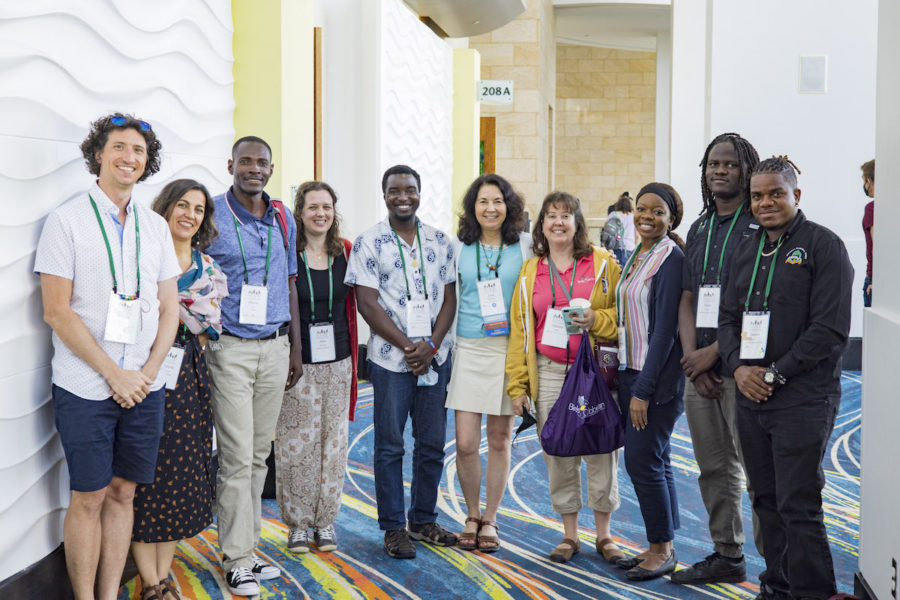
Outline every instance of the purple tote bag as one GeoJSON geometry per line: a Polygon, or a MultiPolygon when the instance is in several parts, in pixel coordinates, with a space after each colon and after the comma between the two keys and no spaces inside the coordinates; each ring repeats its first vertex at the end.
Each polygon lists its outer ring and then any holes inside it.
{"type": "Polygon", "coordinates": [[[606,384],[593,354],[588,332],[583,332],[577,355],[566,376],[558,399],[550,411],[541,431],[541,444],[546,453],[555,456],[579,456],[610,453],[624,445],[624,423],[618,406],[606,384]]]}

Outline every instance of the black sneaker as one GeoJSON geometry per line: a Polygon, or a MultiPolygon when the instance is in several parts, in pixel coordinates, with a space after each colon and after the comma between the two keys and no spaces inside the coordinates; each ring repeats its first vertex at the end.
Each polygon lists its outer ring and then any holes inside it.
{"type": "Polygon", "coordinates": [[[257,596],[260,592],[260,587],[258,581],[249,568],[244,567],[240,567],[228,571],[226,574],[226,582],[231,594],[239,596],[257,596]]]}
{"type": "Polygon", "coordinates": [[[424,524],[414,525],[410,524],[408,528],[410,538],[417,541],[422,541],[439,546],[455,546],[458,540],[457,535],[443,528],[435,523],[426,523],[424,524]]]}
{"type": "Polygon", "coordinates": [[[406,529],[399,529],[397,530],[389,530],[385,532],[384,539],[384,548],[388,555],[394,558],[405,559],[411,559],[416,557],[416,550],[406,529]]]}
{"type": "Polygon", "coordinates": [[[685,584],[730,583],[739,583],[746,580],[746,569],[744,557],[736,558],[729,558],[715,552],[688,568],[673,572],[669,579],[674,583],[685,584]]]}

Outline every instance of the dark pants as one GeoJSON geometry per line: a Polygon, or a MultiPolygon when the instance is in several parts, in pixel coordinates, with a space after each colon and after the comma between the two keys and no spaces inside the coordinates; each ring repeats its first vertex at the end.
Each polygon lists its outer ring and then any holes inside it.
{"type": "Polygon", "coordinates": [[[739,401],[737,416],[738,431],[746,468],[754,492],[753,507],[759,519],[765,544],[766,570],[760,581],[776,592],[794,597],[828,598],[836,593],[834,570],[823,517],[821,492],[826,481],[821,464],[833,428],[840,398],[825,398],[797,406],[770,410],[755,410],[745,405],[746,400],[739,401]]]}
{"type": "Polygon", "coordinates": [[[407,420],[411,417],[414,442],[412,461],[411,499],[408,520],[413,525],[435,522],[437,518],[436,505],[438,490],[443,469],[444,449],[446,429],[446,391],[451,369],[451,361],[449,357],[442,366],[432,365],[440,376],[435,386],[417,386],[417,377],[410,373],[398,373],[385,369],[370,361],[369,372],[374,394],[374,473],[379,527],[383,530],[403,529],[407,525],[402,467],[404,452],[404,432],[407,420]]]}
{"type": "Polygon", "coordinates": [[[862,290],[863,290],[864,307],[871,307],[872,299],[872,294],[868,288],[872,284],[872,280],[870,276],[866,276],[862,290]]]}
{"type": "Polygon", "coordinates": [[[625,445],[624,452],[626,469],[631,479],[640,507],[649,543],[663,543],[673,540],[675,530],[681,526],[675,485],[670,459],[670,440],[675,423],[683,411],[683,388],[666,404],[649,403],[646,429],[639,431],[633,427],[629,408],[633,387],[640,372],[632,369],[619,372],[619,384],[618,401],[626,421],[625,445]]]}

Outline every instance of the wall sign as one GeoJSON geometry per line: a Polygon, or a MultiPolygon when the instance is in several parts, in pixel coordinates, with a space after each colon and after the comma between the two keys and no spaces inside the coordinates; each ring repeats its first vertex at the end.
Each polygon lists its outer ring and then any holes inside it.
{"type": "Polygon", "coordinates": [[[479,80],[477,83],[477,89],[476,98],[478,102],[489,104],[512,104],[514,87],[512,80],[479,80]]]}

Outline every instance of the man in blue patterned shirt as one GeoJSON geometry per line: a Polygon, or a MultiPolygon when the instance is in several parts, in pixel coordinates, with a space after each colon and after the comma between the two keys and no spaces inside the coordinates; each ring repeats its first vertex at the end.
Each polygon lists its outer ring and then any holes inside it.
{"type": "Polygon", "coordinates": [[[451,368],[450,349],[454,341],[450,329],[456,310],[454,259],[450,236],[416,219],[422,179],[414,169],[400,164],[385,171],[381,184],[389,217],[363,233],[354,243],[344,282],[356,288],[359,311],[372,329],[368,347],[369,371],[374,393],[374,469],[379,527],[385,531],[384,548],[394,558],[415,558],[416,551],[411,539],[448,547],[456,544],[457,536],[436,524],[436,500],[443,467],[446,421],[445,396],[451,368]],[[414,444],[410,510],[406,519],[402,467],[404,451],[403,434],[408,417],[412,417],[414,444]]]}

